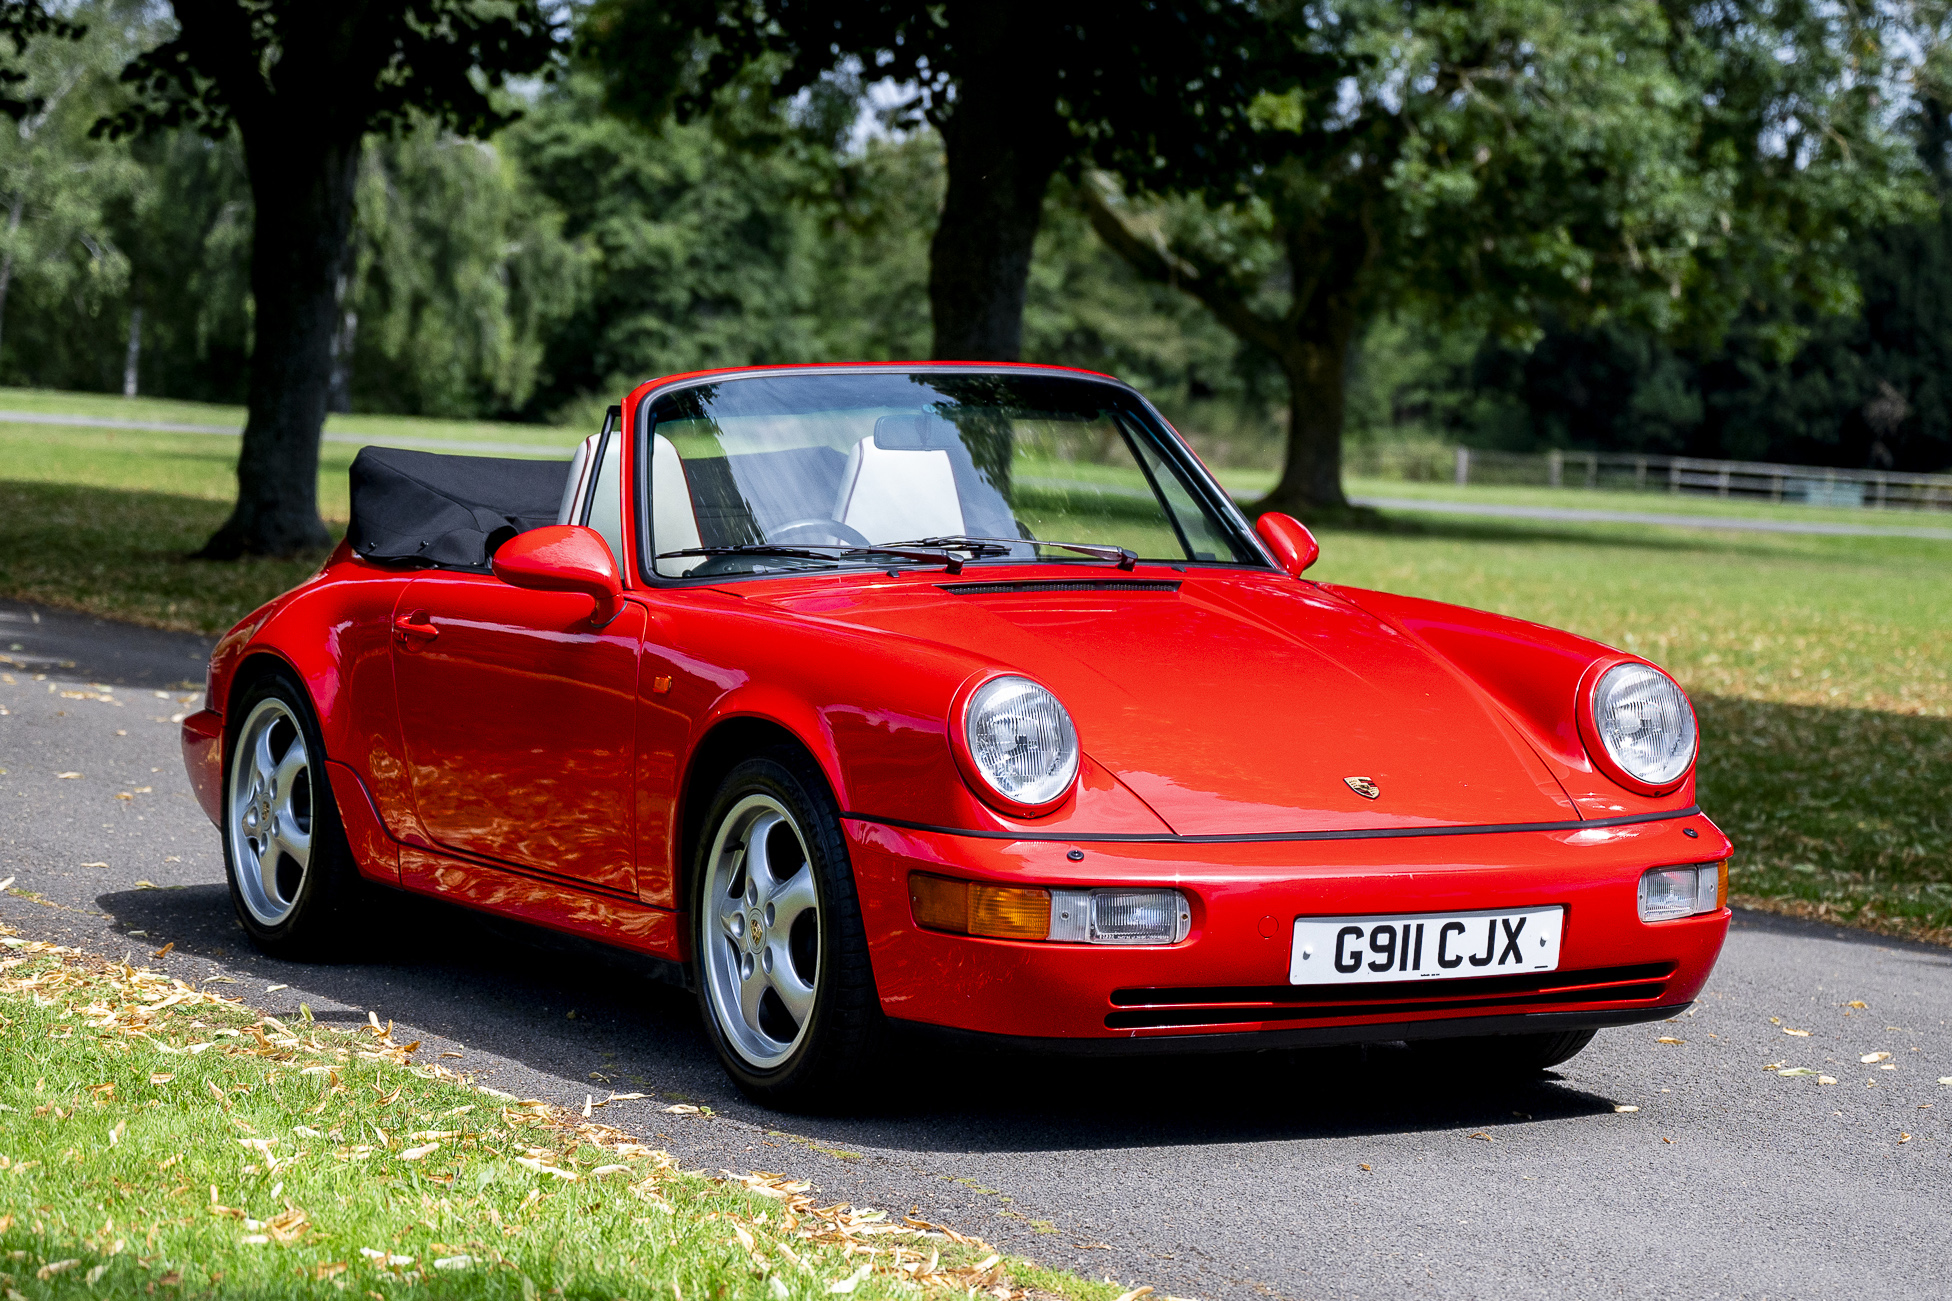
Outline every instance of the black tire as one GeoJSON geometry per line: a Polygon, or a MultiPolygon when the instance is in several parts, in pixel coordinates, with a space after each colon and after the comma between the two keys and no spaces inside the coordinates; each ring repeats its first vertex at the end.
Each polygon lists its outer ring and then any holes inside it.
{"type": "Polygon", "coordinates": [[[356,929],[352,915],[365,893],[323,765],[326,753],[310,698],[293,676],[281,668],[258,679],[228,703],[220,816],[227,880],[235,913],[254,946],[271,957],[312,962],[348,956],[356,929]],[[271,752],[282,760],[304,758],[303,773],[294,772],[285,803],[301,814],[293,820],[309,836],[307,861],[293,874],[293,859],[277,839],[261,844],[239,810],[240,799],[251,791],[255,766],[240,775],[239,764],[254,765],[256,734],[262,729],[271,752]],[[262,869],[268,848],[277,861],[262,869]],[[302,743],[302,753],[295,756],[293,742],[302,743]]]}
{"type": "Polygon", "coordinates": [[[1442,1063],[1445,1067],[1482,1076],[1507,1077],[1530,1076],[1565,1062],[1586,1048],[1596,1036],[1596,1028],[1558,1032],[1425,1040],[1411,1044],[1421,1057],[1442,1063]]]}
{"type": "Polygon", "coordinates": [[[725,1070],[742,1092],[754,1101],[786,1110],[829,1109],[840,1105],[871,1065],[885,1031],[853,877],[834,801],[820,772],[802,752],[784,747],[744,761],[727,773],[711,803],[696,847],[690,890],[693,971],[702,1019],[725,1070]],[[773,929],[774,902],[799,910],[773,929]],[[805,1012],[797,1017],[782,996],[790,983],[805,1012]],[[753,1015],[744,1015],[745,994],[763,984],[753,1015]],[[744,929],[735,935],[726,922],[735,915],[744,929]],[[801,869],[811,876],[811,907],[801,869]]]}

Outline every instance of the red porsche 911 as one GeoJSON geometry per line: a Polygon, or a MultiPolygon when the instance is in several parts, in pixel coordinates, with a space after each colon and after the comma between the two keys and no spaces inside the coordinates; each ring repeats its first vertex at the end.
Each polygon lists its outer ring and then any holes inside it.
{"type": "Polygon", "coordinates": [[[1188,1051],[1400,1040],[1500,1070],[1535,1071],[1570,1058],[1601,1028],[1674,1016],[1697,996],[1725,940],[1727,839],[1694,805],[1695,715],[1682,689],[1650,662],[1563,632],[1450,605],[1309,581],[1317,543],[1296,520],[1270,513],[1252,525],[1144,397],[1108,377],[1044,366],[927,364],[776,368],[684,375],[640,385],[569,464],[366,449],[354,464],[350,534],[315,577],[248,616],[213,651],[206,708],[184,722],[184,756],[203,805],[221,831],[236,914],[259,947],[284,956],[320,953],[356,929],[351,911],[378,886],[428,895],[621,946],[681,966],[726,1070],[749,1096],[787,1106],[829,1095],[868,1066],[875,1043],[895,1030],[1081,1052],[1188,1051]]]}

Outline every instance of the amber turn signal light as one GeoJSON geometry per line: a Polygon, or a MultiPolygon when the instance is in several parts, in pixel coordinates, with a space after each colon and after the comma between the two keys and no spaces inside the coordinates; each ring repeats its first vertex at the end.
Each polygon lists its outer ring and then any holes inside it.
{"type": "Polygon", "coordinates": [[[1048,889],[996,886],[916,873],[909,878],[912,913],[917,923],[925,928],[994,938],[1044,940],[1050,932],[1051,901],[1048,889]]]}

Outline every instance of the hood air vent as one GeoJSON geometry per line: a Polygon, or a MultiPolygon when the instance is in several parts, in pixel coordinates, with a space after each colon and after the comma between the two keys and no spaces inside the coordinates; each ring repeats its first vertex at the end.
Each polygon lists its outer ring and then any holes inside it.
{"type": "Polygon", "coordinates": [[[1035,593],[1119,592],[1176,592],[1181,584],[1173,581],[1144,581],[1126,580],[1038,581],[1021,581],[946,583],[937,585],[943,591],[960,595],[1035,593]]]}

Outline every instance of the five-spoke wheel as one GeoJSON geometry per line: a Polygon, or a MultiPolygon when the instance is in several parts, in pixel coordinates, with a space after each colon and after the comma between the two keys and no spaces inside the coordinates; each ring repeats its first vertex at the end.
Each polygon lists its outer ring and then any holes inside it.
{"type": "Polygon", "coordinates": [[[776,1066],[803,1039],[812,1012],[821,964],[819,897],[804,840],[789,811],[776,798],[755,792],[739,801],[720,825],[709,853],[705,896],[718,930],[702,955],[713,1011],[735,1051],[756,1068],[776,1066]]]}
{"type": "Polygon", "coordinates": [[[320,957],[343,948],[351,928],[346,919],[361,886],[324,768],[324,750],[308,693],[281,668],[263,674],[232,697],[226,714],[238,720],[226,736],[222,823],[227,873],[237,917],[258,947],[281,958],[320,957]]]}
{"type": "Polygon", "coordinates": [[[246,909],[262,924],[274,927],[286,919],[298,899],[311,858],[314,797],[314,770],[303,732],[291,706],[275,696],[258,701],[238,731],[236,758],[232,764],[227,805],[230,839],[236,861],[239,891],[246,909]]]}
{"type": "Polygon", "coordinates": [[[823,1105],[840,1097],[865,1068],[883,1025],[837,808],[822,776],[803,752],[784,748],[737,763],[725,774],[703,822],[691,879],[693,955],[701,1008],[723,1064],[745,1093],[776,1106],[823,1105]]]}

